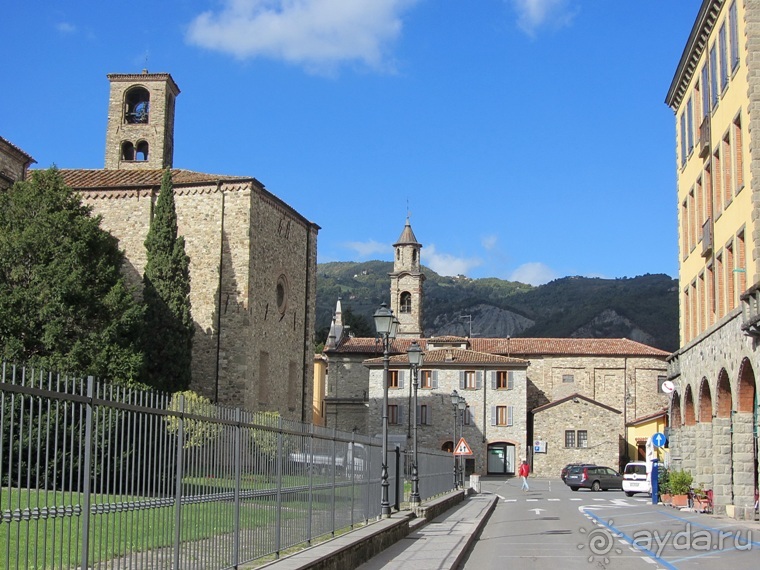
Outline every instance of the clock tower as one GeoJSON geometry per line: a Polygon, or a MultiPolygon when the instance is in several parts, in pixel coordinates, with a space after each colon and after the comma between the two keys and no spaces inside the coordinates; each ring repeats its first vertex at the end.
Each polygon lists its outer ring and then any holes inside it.
{"type": "Polygon", "coordinates": [[[173,148],[175,100],[180,91],[169,73],[149,73],[144,69],[141,74],[109,74],[110,91],[106,140],[105,166],[106,170],[151,170],[173,167],[173,148]]]}
{"type": "Polygon", "coordinates": [[[389,274],[391,278],[391,309],[399,321],[397,337],[402,338],[420,338],[422,334],[422,306],[424,274],[421,272],[420,253],[422,246],[417,240],[412,230],[408,217],[401,235],[394,245],[394,265],[393,272],[389,274]]]}

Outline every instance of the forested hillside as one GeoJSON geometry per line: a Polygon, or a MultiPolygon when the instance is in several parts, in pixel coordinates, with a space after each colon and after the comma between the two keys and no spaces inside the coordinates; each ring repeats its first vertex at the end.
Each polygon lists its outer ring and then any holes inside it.
{"type": "MultiPolygon", "coordinates": [[[[646,275],[630,278],[611,279],[566,277],[538,287],[493,278],[479,279],[441,276],[424,267],[425,277],[423,311],[423,329],[426,337],[448,334],[479,337],[561,337],[628,338],[672,352],[678,347],[678,308],[677,281],[666,275],[646,275]]],[[[337,299],[341,297],[344,314],[356,335],[372,335],[372,314],[382,302],[389,302],[389,274],[393,268],[392,262],[371,261],[362,263],[340,262],[318,264],[317,307],[317,342],[323,342],[326,337],[337,299]]]]}

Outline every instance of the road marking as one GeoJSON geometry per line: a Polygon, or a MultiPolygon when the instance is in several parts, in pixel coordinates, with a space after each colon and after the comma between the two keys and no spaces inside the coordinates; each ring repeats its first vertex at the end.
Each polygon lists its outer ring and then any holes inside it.
{"type": "Polygon", "coordinates": [[[537,515],[540,515],[541,512],[545,512],[543,511],[545,510],[538,508],[534,509],[529,509],[532,511],[537,515]]]}
{"type": "Polygon", "coordinates": [[[548,501],[553,502],[559,501],[562,499],[556,498],[549,498],[548,501]]]}

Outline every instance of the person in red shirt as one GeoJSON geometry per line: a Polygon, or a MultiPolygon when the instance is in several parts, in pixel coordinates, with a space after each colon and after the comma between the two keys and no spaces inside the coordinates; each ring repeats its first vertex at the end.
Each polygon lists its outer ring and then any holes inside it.
{"type": "Polygon", "coordinates": [[[521,489],[526,492],[529,491],[529,486],[527,481],[530,471],[530,467],[525,459],[520,466],[518,471],[518,475],[522,478],[522,485],[521,489]]]}

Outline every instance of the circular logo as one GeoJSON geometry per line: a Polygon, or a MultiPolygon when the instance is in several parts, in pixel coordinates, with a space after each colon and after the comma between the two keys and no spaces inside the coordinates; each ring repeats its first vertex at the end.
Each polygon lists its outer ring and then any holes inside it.
{"type": "Polygon", "coordinates": [[[669,380],[667,380],[662,383],[661,388],[663,392],[667,393],[671,393],[675,390],[675,386],[673,382],[669,380]]]}

